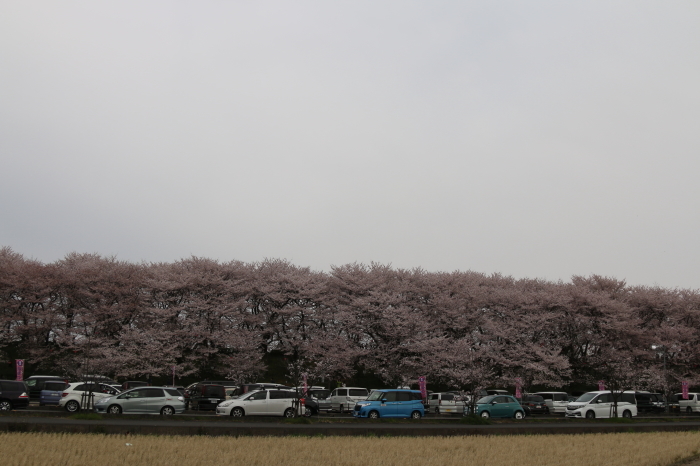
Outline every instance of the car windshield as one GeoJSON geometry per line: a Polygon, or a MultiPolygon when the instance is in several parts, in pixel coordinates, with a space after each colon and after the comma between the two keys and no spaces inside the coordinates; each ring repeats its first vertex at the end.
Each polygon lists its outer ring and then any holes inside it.
{"type": "Polygon", "coordinates": [[[586,402],[591,401],[596,395],[597,397],[597,393],[585,393],[578,398],[577,397],[576,402],[586,402]]]}
{"type": "Polygon", "coordinates": [[[477,401],[477,404],[487,404],[497,397],[492,395],[490,396],[483,397],[477,401]]]}
{"type": "Polygon", "coordinates": [[[378,391],[374,391],[376,392],[371,393],[367,399],[367,401],[376,401],[382,399],[384,392],[378,391]]]}

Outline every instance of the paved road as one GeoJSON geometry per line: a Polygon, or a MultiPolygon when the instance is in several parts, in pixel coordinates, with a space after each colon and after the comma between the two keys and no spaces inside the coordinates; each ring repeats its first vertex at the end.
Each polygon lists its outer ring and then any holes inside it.
{"type": "Polygon", "coordinates": [[[410,422],[384,422],[358,420],[347,422],[316,422],[309,424],[288,423],[274,419],[262,420],[251,419],[243,421],[224,419],[207,421],[175,417],[165,419],[158,416],[148,419],[127,416],[98,420],[79,420],[62,417],[43,417],[2,415],[0,419],[0,431],[88,432],[119,434],[202,435],[248,436],[253,435],[351,435],[434,436],[514,434],[563,434],[596,433],[700,430],[700,419],[692,421],[643,422],[623,423],[594,422],[574,420],[566,422],[500,422],[487,425],[472,425],[455,422],[436,423],[416,421],[410,422]]]}

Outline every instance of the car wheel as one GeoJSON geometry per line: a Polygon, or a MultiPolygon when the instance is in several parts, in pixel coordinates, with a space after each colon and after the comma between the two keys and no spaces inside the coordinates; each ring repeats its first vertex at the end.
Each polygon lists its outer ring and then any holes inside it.
{"type": "Polygon", "coordinates": [[[160,414],[164,416],[170,416],[174,414],[175,414],[175,412],[173,408],[169,406],[166,406],[161,409],[160,414]]]}
{"type": "Polygon", "coordinates": [[[292,408],[287,408],[284,412],[284,417],[288,418],[292,418],[295,417],[295,410],[292,408]]]}
{"type": "Polygon", "coordinates": [[[523,412],[521,411],[516,411],[514,414],[514,418],[517,420],[521,420],[525,418],[525,416],[523,412]]]}
{"type": "Polygon", "coordinates": [[[305,407],[304,416],[307,417],[311,417],[313,414],[313,412],[311,408],[307,407],[305,407]]]}
{"type": "Polygon", "coordinates": [[[632,418],[632,414],[631,411],[627,410],[626,409],[623,413],[623,418],[631,419],[632,418]]]}
{"type": "Polygon", "coordinates": [[[438,414],[440,413],[439,408],[440,407],[435,407],[434,412],[436,413],[434,414],[438,414]]]}
{"type": "Polygon", "coordinates": [[[421,419],[421,413],[418,411],[414,411],[413,413],[412,411],[411,418],[414,419],[421,419]]]}
{"type": "Polygon", "coordinates": [[[73,413],[78,411],[80,410],[80,406],[78,402],[73,400],[71,400],[66,403],[65,407],[66,411],[73,413]]]}
{"type": "Polygon", "coordinates": [[[237,407],[233,409],[232,409],[230,413],[231,416],[234,417],[242,417],[244,416],[244,412],[242,408],[237,407]]]}
{"type": "Polygon", "coordinates": [[[120,406],[118,405],[111,405],[107,410],[108,413],[111,414],[116,414],[118,415],[122,413],[122,410],[120,406]]]}
{"type": "Polygon", "coordinates": [[[484,419],[489,419],[490,417],[490,413],[488,411],[484,411],[479,415],[484,419]]]}
{"type": "Polygon", "coordinates": [[[380,416],[378,412],[373,410],[374,411],[370,411],[368,415],[368,418],[373,419],[378,419],[380,416]]]}
{"type": "Polygon", "coordinates": [[[692,414],[692,409],[691,407],[687,407],[686,409],[686,413],[688,414],[692,414]]]}
{"type": "Polygon", "coordinates": [[[2,400],[1,402],[0,400],[0,411],[11,411],[12,409],[12,404],[10,401],[6,400],[2,400]]]}
{"type": "Polygon", "coordinates": [[[595,412],[593,411],[588,411],[586,414],[586,418],[589,419],[595,419],[595,412]]]}

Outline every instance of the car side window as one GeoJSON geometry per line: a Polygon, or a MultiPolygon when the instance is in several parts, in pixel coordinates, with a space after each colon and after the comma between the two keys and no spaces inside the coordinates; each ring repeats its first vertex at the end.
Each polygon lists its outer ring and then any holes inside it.
{"type": "Polygon", "coordinates": [[[397,401],[403,402],[412,400],[411,399],[411,393],[409,392],[396,392],[397,396],[397,401]]]}
{"type": "Polygon", "coordinates": [[[261,391],[256,393],[255,393],[248,399],[253,400],[263,400],[267,399],[267,391],[261,391]]]}
{"type": "Polygon", "coordinates": [[[337,396],[348,396],[348,390],[346,389],[337,389],[337,396]]]}
{"type": "Polygon", "coordinates": [[[397,392],[386,392],[385,394],[384,392],[383,398],[386,399],[387,402],[393,402],[397,401],[397,392]]]}
{"type": "Polygon", "coordinates": [[[350,389],[349,392],[350,395],[348,396],[358,397],[368,396],[367,390],[363,389],[350,389]]]}
{"type": "Polygon", "coordinates": [[[164,396],[163,391],[164,390],[160,389],[151,388],[146,390],[146,397],[153,398],[159,398],[164,396]]]}
{"type": "Polygon", "coordinates": [[[411,397],[411,400],[418,400],[418,401],[422,400],[422,396],[421,393],[412,392],[410,393],[411,397]]]}

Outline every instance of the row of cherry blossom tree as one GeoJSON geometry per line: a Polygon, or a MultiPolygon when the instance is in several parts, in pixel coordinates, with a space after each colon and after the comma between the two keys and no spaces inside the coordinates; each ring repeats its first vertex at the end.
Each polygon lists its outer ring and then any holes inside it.
{"type": "Polygon", "coordinates": [[[648,388],[678,391],[681,379],[697,384],[700,359],[700,292],[692,290],[626,286],[624,281],[599,276],[577,277],[566,283],[468,272],[434,273],[420,269],[399,270],[383,265],[350,264],[332,268],[330,273],[317,272],[279,260],[222,263],[195,257],[173,263],[135,264],[97,255],[72,253],[57,262],[44,265],[5,248],[0,250],[0,349],[5,358],[25,358],[35,369],[75,376],[88,372],[123,377],[170,374],[174,367],[178,376],[218,376],[240,381],[253,380],[265,371],[264,355],[274,352],[284,353],[288,380],[295,383],[305,372],[311,380],[350,380],[357,370],[374,373],[388,384],[411,384],[421,375],[445,385],[474,390],[490,386],[510,386],[520,377],[524,388],[604,381],[609,388],[648,388]]]}

